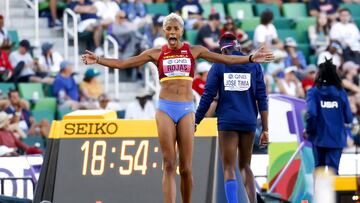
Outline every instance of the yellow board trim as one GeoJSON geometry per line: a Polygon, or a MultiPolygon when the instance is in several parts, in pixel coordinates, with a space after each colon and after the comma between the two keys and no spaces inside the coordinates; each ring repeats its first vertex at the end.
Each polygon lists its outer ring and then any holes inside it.
{"type": "Polygon", "coordinates": [[[82,119],[101,119],[112,120],[117,119],[117,115],[115,111],[105,110],[78,110],[65,115],[64,118],[64,120],[72,120],[77,119],[75,120],[82,119]]]}
{"type": "Polygon", "coordinates": [[[337,176],[336,178],[335,176],[334,188],[335,186],[335,191],[356,191],[357,189],[357,185],[356,181],[357,181],[355,176],[337,176]]]}
{"type": "Polygon", "coordinates": [[[61,122],[59,121],[53,121],[51,127],[49,137],[54,139],[58,139],[60,136],[60,131],[61,133],[60,129],[59,131],[60,127],[61,122]]]}
{"type": "MultiPolygon", "coordinates": [[[[154,137],[158,137],[156,124],[155,120],[126,120],[82,119],[72,120],[55,121],[52,123],[51,130],[49,138],[55,139],[86,138],[129,138],[144,137],[149,138],[154,137]]],[[[217,136],[217,127],[215,118],[208,118],[203,120],[201,124],[197,128],[195,135],[197,137],[213,137],[217,136]]]]}
{"type": "MultiPolygon", "coordinates": [[[[336,176],[335,178],[334,185],[335,191],[356,191],[357,187],[356,178],[355,176],[336,176]]],[[[268,183],[264,183],[262,187],[262,189],[266,190],[266,192],[269,188],[269,184],[268,183]]]]}
{"type": "Polygon", "coordinates": [[[171,77],[165,77],[160,80],[160,82],[166,81],[169,80],[188,80],[193,81],[193,78],[192,77],[182,76],[173,76],[171,77]]]}

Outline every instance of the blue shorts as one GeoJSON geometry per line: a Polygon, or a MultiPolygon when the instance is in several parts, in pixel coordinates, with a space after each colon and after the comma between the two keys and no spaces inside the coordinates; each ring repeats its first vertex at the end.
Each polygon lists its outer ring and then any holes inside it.
{"type": "Polygon", "coordinates": [[[168,115],[173,121],[174,123],[178,123],[181,119],[189,113],[191,112],[195,112],[194,102],[186,102],[172,101],[161,99],[159,99],[158,105],[158,109],[162,111],[168,115]]]}
{"type": "Polygon", "coordinates": [[[342,152],[342,148],[331,148],[321,147],[313,145],[313,151],[315,162],[315,167],[326,166],[332,167],[333,168],[335,173],[338,174],[339,164],[342,152]]]}

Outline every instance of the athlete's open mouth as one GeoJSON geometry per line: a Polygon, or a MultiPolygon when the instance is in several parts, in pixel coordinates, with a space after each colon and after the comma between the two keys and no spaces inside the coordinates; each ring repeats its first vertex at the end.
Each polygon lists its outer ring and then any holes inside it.
{"type": "Polygon", "coordinates": [[[177,40],[177,38],[175,37],[170,37],[168,40],[170,44],[175,44],[177,40]]]}

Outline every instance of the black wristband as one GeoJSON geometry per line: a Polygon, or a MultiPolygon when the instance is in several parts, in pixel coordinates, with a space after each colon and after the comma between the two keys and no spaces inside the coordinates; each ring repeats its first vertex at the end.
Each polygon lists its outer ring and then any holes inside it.
{"type": "Polygon", "coordinates": [[[253,55],[250,55],[249,57],[249,61],[250,63],[254,63],[252,59],[253,55]]]}

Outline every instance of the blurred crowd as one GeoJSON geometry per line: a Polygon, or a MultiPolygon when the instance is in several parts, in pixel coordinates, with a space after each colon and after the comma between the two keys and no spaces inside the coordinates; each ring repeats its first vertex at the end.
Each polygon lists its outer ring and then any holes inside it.
{"type": "MultiPolygon", "coordinates": [[[[91,50],[100,56],[104,54],[102,46],[105,34],[113,36],[119,44],[119,58],[127,58],[138,54],[147,49],[164,45],[166,41],[162,33],[163,13],[148,13],[146,6],[150,3],[170,3],[170,10],[181,15],[185,21],[185,41],[202,45],[215,52],[219,52],[218,38],[225,32],[233,32],[237,38],[238,44],[244,54],[249,54],[260,46],[273,51],[276,59],[268,64],[262,64],[268,93],[277,93],[305,99],[307,90],[313,86],[318,64],[330,58],[337,67],[350,101],[352,111],[355,116],[354,124],[360,116],[360,82],[359,78],[360,58],[360,36],[359,29],[354,20],[354,14],[348,8],[340,8],[340,3],[348,3],[359,4],[358,0],[353,1],[349,0],[312,0],[304,2],[308,9],[308,17],[316,17],[316,22],[307,28],[307,35],[309,47],[308,53],[304,53],[295,36],[280,37],[279,28],[273,21],[277,18],[271,9],[266,9],[259,14],[260,22],[253,31],[243,30],[241,24],[243,16],[239,14],[235,17],[220,11],[213,6],[206,17],[202,3],[208,3],[212,1],[200,0],[154,1],[148,0],[50,0],[48,14],[50,27],[56,29],[62,29],[61,12],[56,6],[60,1],[79,15],[78,33],[85,49],[91,50]],[[191,40],[190,31],[195,31],[196,35],[191,40]]],[[[63,55],[56,50],[51,42],[45,42],[41,44],[41,55],[34,55],[33,46],[27,39],[23,39],[17,44],[10,39],[5,23],[6,19],[0,14],[0,83],[15,83],[15,89],[0,93],[0,119],[1,125],[0,135],[4,131],[12,133],[14,138],[21,140],[27,136],[36,135],[46,138],[48,134],[51,120],[33,119],[32,110],[39,98],[35,93],[30,100],[22,97],[22,93],[16,89],[18,83],[38,83],[42,85],[46,97],[56,98],[56,112],[54,118],[61,119],[62,113],[78,109],[110,109],[118,111],[121,118],[138,119],[143,118],[154,118],[156,102],[152,98],[155,93],[144,89],[139,90],[135,101],[123,108],[119,108],[116,103],[104,90],[98,79],[100,72],[91,66],[82,77],[82,81],[76,81],[74,77],[73,61],[64,60],[63,55]]],[[[197,65],[197,74],[194,80],[193,86],[195,101],[199,101],[205,87],[207,74],[212,65],[207,62],[199,61],[197,65]]],[[[145,79],[140,67],[134,67],[127,76],[130,81],[136,81],[145,79]]],[[[280,8],[283,2],[279,0],[261,0],[256,3],[273,3],[280,8]]],[[[207,115],[215,116],[216,102],[207,115]]],[[[26,152],[28,148],[20,147],[26,152]]],[[[0,145],[4,144],[0,137],[0,145]]],[[[299,2],[294,0],[286,2],[299,2]]]]}

